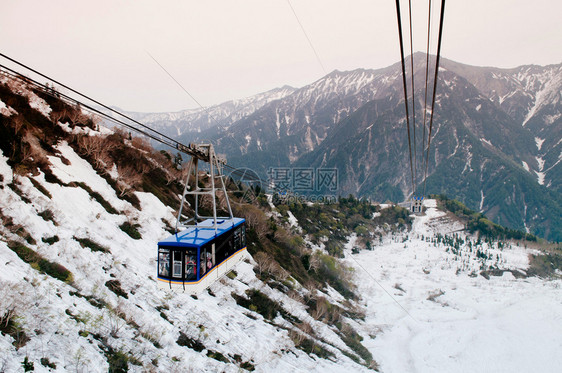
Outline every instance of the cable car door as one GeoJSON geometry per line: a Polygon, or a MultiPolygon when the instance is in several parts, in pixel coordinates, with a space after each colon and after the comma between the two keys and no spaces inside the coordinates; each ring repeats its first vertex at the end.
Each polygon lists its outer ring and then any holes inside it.
{"type": "Polygon", "coordinates": [[[173,259],[172,276],[176,278],[181,278],[182,276],[182,252],[180,251],[173,251],[173,259]]]}

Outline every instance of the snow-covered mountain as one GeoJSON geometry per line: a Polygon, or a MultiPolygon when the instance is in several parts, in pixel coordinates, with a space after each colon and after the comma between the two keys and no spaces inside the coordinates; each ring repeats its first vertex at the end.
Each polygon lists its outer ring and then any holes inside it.
{"type": "MultiPolygon", "coordinates": [[[[538,184],[536,177],[521,166],[534,160],[536,149],[533,136],[528,134],[525,128],[515,123],[498,107],[480,94],[478,90],[465,79],[449,71],[443,71],[438,95],[426,193],[443,193],[458,198],[476,210],[484,212],[496,221],[513,228],[522,229],[528,227],[532,232],[554,239],[559,236],[562,222],[557,211],[562,196],[538,184]]],[[[374,197],[377,201],[391,198],[396,201],[408,196],[411,188],[408,145],[405,127],[403,105],[399,98],[390,96],[368,102],[339,124],[315,150],[305,155],[296,163],[299,167],[336,168],[339,172],[341,194],[353,193],[374,197]]],[[[418,142],[417,163],[414,157],[414,167],[420,175],[423,171],[422,164],[421,142],[418,142]]]]}
{"type": "Polygon", "coordinates": [[[152,113],[130,112],[119,110],[132,118],[150,126],[150,127],[171,137],[179,138],[186,137],[190,138],[194,136],[189,133],[194,132],[198,133],[217,126],[223,129],[227,129],[231,124],[246,117],[268,103],[282,98],[294,92],[295,88],[286,86],[278,88],[246,98],[233,100],[208,107],[184,110],[178,112],[162,113],[152,113]]]}
{"type": "MultiPolygon", "coordinates": [[[[364,104],[372,100],[384,98],[401,99],[402,91],[399,63],[383,69],[375,70],[360,69],[347,72],[335,71],[311,84],[299,89],[286,86],[243,99],[230,101],[206,108],[200,108],[170,113],[143,113],[127,112],[130,116],[184,142],[205,138],[214,138],[228,156],[241,162],[251,160],[254,156],[243,157],[247,154],[265,151],[261,155],[267,160],[279,164],[294,163],[303,155],[314,151],[342,121],[364,104]]],[[[517,146],[510,156],[516,155],[515,160],[541,184],[558,192],[562,183],[562,141],[562,113],[560,108],[562,87],[562,64],[545,66],[527,65],[509,69],[470,66],[442,58],[442,71],[449,71],[465,79],[477,89],[471,103],[473,109],[466,119],[471,121],[470,114],[481,115],[484,122],[497,122],[497,112],[490,117],[480,111],[483,102],[491,103],[504,113],[513,126],[523,126],[524,130],[508,136],[531,139],[522,146],[517,146]],[[483,100],[475,99],[479,94],[483,100]]],[[[416,84],[419,91],[422,87],[425,74],[425,54],[415,53],[416,84]]],[[[496,139],[483,136],[482,140],[493,144],[496,139]]],[[[422,106],[422,92],[418,96],[418,109],[422,106]]],[[[491,130],[490,125],[483,125],[480,129],[491,130]]],[[[401,185],[402,192],[407,194],[406,187],[401,185]]],[[[463,95],[453,90],[452,96],[463,95]]],[[[261,166],[266,169],[272,165],[261,166]]]]}
{"type": "MultiPolygon", "coordinates": [[[[291,95],[263,106],[253,114],[233,124],[229,131],[221,131],[213,136],[212,129],[205,135],[213,137],[229,157],[235,160],[251,160],[250,154],[258,153],[265,157],[262,168],[293,163],[303,155],[314,150],[342,120],[366,103],[378,97],[390,87],[394,81],[391,68],[379,70],[357,70],[350,72],[335,71],[315,82],[297,90],[291,95]]],[[[254,158],[253,167],[259,158],[254,158]]]]}
{"type": "Polygon", "coordinates": [[[467,66],[446,59],[442,65],[467,79],[484,95],[506,112],[515,123],[519,123],[531,133],[535,141],[536,152],[533,159],[522,164],[526,170],[535,174],[539,184],[544,185],[558,192],[562,192],[562,114],[561,110],[562,100],[562,64],[545,66],[527,65],[511,69],[503,69],[467,66]]]}
{"type": "MultiPolygon", "coordinates": [[[[443,193],[461,200],[473,209],[484,212],[495,221],[517,229],[528,229],[533,233],[556,241],[562,237],[560,178],[562,174],[562,108],[560,98],[562,75],[562,65],[541,67],[525,66],[515,69],[479,68],[444,59],[439,77],[427,193],[443,193]]],[[[337,167],[340,176],[338,194],[345,195],[350,193],[382,200],[402,201],[412,193],[400,65],[396,64],[380,70],[335,71],[281,99],[270,102],[245,118],[232,124],[228,130],[212,128],[202,133],[201,138],[214,140],[233,166],[250,167],[265,177],[271,167],[337,167]]],[[[423,174],[422,160],[423,108],[424,96],[425,54],[414,54],[415,71],[417,132],[411,135],[417,145],[417,175],[423,174]]],[[[414,183],[421,183],[421,176],[414,183]]]]}
{"type": "Polygon", "coordinates": [[[7,371],[17,371],[25,357],[35,364],[36,369],[47,371],[46,365],[53,364],[60,371],[74,370],[96,372],[129,368],[134,371],[215,371],[238,372],[243,368],[262,371],[290,371],[297,367],[308,370],[336,372],[345,367],[355,371],[368,371],[343,355],[331,360],[319,359],[295,348],[289,334],[291,327],[281,316],[269,322],[258,313],[240,307],[231,294],[241,294],[250,289],[256,289],[284,305],[285,309],[300,320],[312,324],[317,333],[337,347],[327,346],[331,352],[346,346],[328,326],[312,318],[301,304],[257,279],[250,259],[237,266],[235,277],[223,279],[197,298],[182,294],[172,294],[159,290],[154,279],[156,271],[156,243],[167,235],[165,227],[173,221],[172,210],[150,193],[135,192],[140,204],[138,209],[118,197],[112,187],[64,142],[56,146],[61,158],[51,158],[53,174],[64,183],[84,183],[121,213],[111,215],[81,187],[67,187],[47,182],[43,173],[33,178],[13,177],[5,157],[0,158],[0,167],[3,180],[0,198],[3,219],[23,228],[35,240],[24,244],[44,259],[62,266],[72,274],[72,278],[63,281],[53,278],[22,260],[12,246],[17,237],[3,229],[0,256],[2,264],[0,309],[4,312],[12,312],[25,341],[7,334],[0,336],[0,366],[7,371]],[[134,239],[118,227],[127,222],[133,222],[142,238],[134,239]],[[17,185],[16,190],[7,186],[13,183],[17,185]]]}

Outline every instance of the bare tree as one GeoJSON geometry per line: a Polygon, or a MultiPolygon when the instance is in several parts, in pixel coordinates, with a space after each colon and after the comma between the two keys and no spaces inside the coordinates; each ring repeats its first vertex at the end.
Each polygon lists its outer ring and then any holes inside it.
{"type": "Polygon", "coordinates": [[[22,163],[29,159],[32,155],[32,149],[30,144],[23,142],[21,144],[21,155],[22,159],[21,161],[22,163]]]}
{"type": "Polygon", "coordinates": [[[121,144],[108,136],[102,137],[103,139],[103,149],[105,153],[110,153],[114,150],[118,148],[121,144]]]}
{"type": "Polygon", "coordinates": [[[244,205],[244,209],[238,209],[237,214],[238,214],[245,218],[247,223],[250,228],[254,229],[256,233],[260,239],[264,237],[268,232],[269,228],[267,223],[267,219],[263,211],[257,207],[252,205],[244,205]]]}
{"type": "Polygon", "coordinates": [[[258,271],[260,275],[265,272],[273,276],[277,279],[281,281],[285,281],[289,276],[289,272],[282,268],[279,264],[270,254],[263,252],[259,252],[254,255],[254,259],[256,262],[258,271]]]}
{"type": "Polygon", "coordinates": [[[299,303],[304,303],[303,297],[299,292],[294,290],[295,289],[289,289],[288,293],[287,291],[287,296],[291,299],[299,303]]]}
{"type": "Polygon", "coordinates": [[[84,135],[79,138],[78,143],[80,149],[84,155],[89,156],[94,156],[94,158],[99,158],[102,152],[104,143],[103,138],[96,136],[90,136],[84,135]]]}
{"type": "Polygon", "coordinates": [[[30,288],[29,284],[25,283],[20,284],[2,281],[0,281],[0,313],[0,323],[4,328],[8,326],[12,320],[20,314],[28,311],[31,305],[27,296],[30,292],[30,288]]]}
{"type": "Polygon", "coordinates": [[[176,180],[177,180],[177,173],[170,169],[164,169],[164,173],[166,180],[166,185],[169,185],[176,180]]]}
{"type": "Polygon", "coordinates": [[[184,167],[180,170],[175,169],[170,159],[165,156],[162,152],[157,151],[153,151],[151,156],[154,161],[159,168],[163,171],[166,181],[166,185],[169,185],[176,180],[185,178],[187,175],[187,168],[184,167]]]}
{"type": "Polygon", "coordinates": [[[89,116],[91,117],[90,118],[92,123],[95,131],[99,131],[99,126],[102,121],[101,117],[97,115],[93,114],[89,116]]]}
{"type": "Polygon", "coordinates": [[[151,171],[154,167],[150,162],[146,161],[140,161],[136,163],[136,168],[139,174],[142,175],[143,175],[151,171]]]}
{"type": "Polygon", "coordinates": [[[141,137],[134,137],[131,142],[132,145],[136,148],[140,150],[148,152],[151,151],[152,147],[148,141],[145,138],[141,137]]]}
{"type": "Polygon", "coordinates": [[[314,331],[311,325],[307,322],[302,322],[297,325],[297,327],[304,333],[310,335],[314,334],[314,331]]]}
{"type": "Polygon", "coordinates": [[[309,263],[309,269],[314,271],[316,273],[321,264],[321,260],[318,254],[316,253],[314,253],[314,254],[310,256],[309,263]]]}
{"type": "Polygon", "coordinates": [[[316,304],[315,308],[312,312],[311,315],[314,319],[319,320],[325,317],[328,311],[328,305],[326,299],[323,297],[318,297],[316,300],[316,304]]]}
{"type": "Polygon", "coordinates": [[[295,345],[295,346],[299,346],[306,338],[306,336],[305,334],[295,330],[290,330],[289,332],[289,336],[295,345]]]}
{"type": "Polygon", "coordinates": [[[52,120],[53,125],[55,125],[63,118],[67,115],[66,110],[61,110],[63,111],[51,111],[50,116],[51,122],[52,120]]]}
{"type": "Polygon", "coordinates": [[[87,116],[83,114],[80,104],[76,104],[74,108],[67,113],[68,116],[71,122],[71,123],[75,125],[79,123],[83,124],[87,119],[87,116]]]}
{"type": "Polygon", "coordinates": [[[258,271],[260,275],[265,272],[267,272],[271,273],[274,266],[274,260],[272,256],[270,254],[260,251],[254,255],[254,259],[256,262],[258,271]]]}
{"type": "Polygon", "coordinates": [[[137,172],[134,167],[129,165],[121,166],[118,165],[117,168],[118,176],[117,183],[117,187],[120,193],[120,197],[131,194],[134,186],[141,182],[143,176],[137,172]]]}
{"type": "Polygon", "coordinates": [[[113,309],[108,307],[108,310],[105,327],[108,329],[110,335],[114,338],[118,338],[121,330],[125,327],[126,323],[123,312],[119,308],[113,309]]]}
{"type": "Polygon", "coordinates": [[[113,158],[111,153],[118,145],[106,136],[96,135],[91,136],[85,135],[77,135],[77,141],[81,154],[92,158],[94,162],[95,167],[99,169],[106,168],[101,172],[109,172],[109,170],[113,164],[113,158]]]}
{"type": "Polygon", "coordinates": [[[167,168],[170,164],[170,162],[162,152],[153,150],[152,155],[151,155],[153,160],[161,167],[163,168],[167,168]]]}
{"type": "Polygon", "coordinates": [[[12,123],[16,134],[18,134],[24,125],[25,123],[24,117],[21,115],[17,115],[12,119],[12,123]]]}

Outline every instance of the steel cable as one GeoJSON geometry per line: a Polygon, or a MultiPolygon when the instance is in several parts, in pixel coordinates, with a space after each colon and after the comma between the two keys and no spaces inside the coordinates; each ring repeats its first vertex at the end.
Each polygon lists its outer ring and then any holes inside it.
{"type": "Polygon", "coordinates": [[[445,0],[442,0],[441,6],[440,19],[438,38],[437,52],[436,56],[435,73],[433,89],[433,93],[431,110],[430,119],[428,139],[428,143],[426,157],[426,167],[424,175],[424,194],[425,196],[427,173],[428,173],[429,157],[429,153],[431,141],[432,128],[434,115],[434,111],[436,96],[436,92],[438,77],[439,66],[442,37],[443,24],[445,4],[445,0]]]}
{"type": "Polygon", "coordinates": [[[414,191],[414,176],[412,160],[412,151],[410,130],[409,115],[408,98],[406,76],[405,62],[402,29],[402,24],[401,17],[399,0],[396,0],[396,7],[398,24],[399,40],[400,44],[401,62],[402,73],[405,104],[406,116],[407,131],[408,137],[409,157],[411,176],[412,190],[412,194],[414,191]]]}

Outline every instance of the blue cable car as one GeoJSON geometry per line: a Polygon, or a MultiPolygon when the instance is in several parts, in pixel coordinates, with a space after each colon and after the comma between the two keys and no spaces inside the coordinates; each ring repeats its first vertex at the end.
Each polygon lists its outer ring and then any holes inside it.
{"type": "Polygon", "coordinates": [[[413,199],[413,201],[411,205],[411,210],[413,213],[420,214],[423,212],[423,201],[424,197],[418,197],[414,196],[413,199]]]}
{"type": "Polygon", "coordinates": [[[198,294],[224,275],[229,272],[232,267],[242,260],[246,252],[246,240],[245,219],[239,218],[226,219],[215,221],[211,218],[185,230],[177,233],[158,243],[158,282],[159,288],[188,293],[194,295],[198,294]]]}

